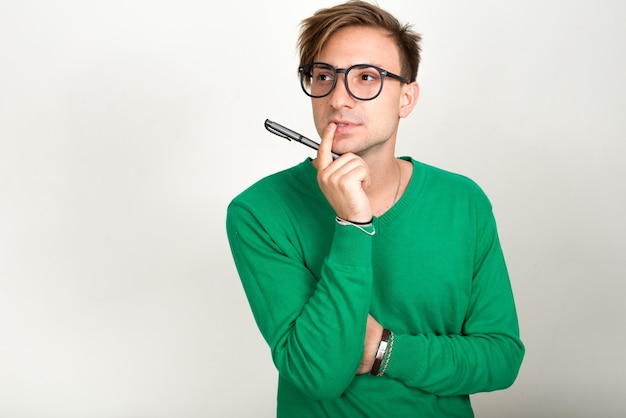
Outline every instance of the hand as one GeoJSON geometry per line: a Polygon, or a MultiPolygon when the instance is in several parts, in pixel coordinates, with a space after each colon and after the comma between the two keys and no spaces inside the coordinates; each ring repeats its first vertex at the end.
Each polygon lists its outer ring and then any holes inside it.
{"type": "Polygon", "coordinates": [[[372,212],[369,200],[365,192],[370,183],[370,175],[369,168],[363,159],[352,153],[347,153],[333,161],[331,152],[336,125],[331,122],[323,133],[321,143],[317,154],[316,167],[318,171],[317,180],[322,191],[337,215],[344,219],[355,222],[369,222],[372,218],[372,212]]]}
{"type": "Polygon", "coordinates": [[[370,372],[374,362],[378,347],[382,338],[383,328],[369,313],[367,322],[363,356],[357,374],[365,374],[370,372]]]}

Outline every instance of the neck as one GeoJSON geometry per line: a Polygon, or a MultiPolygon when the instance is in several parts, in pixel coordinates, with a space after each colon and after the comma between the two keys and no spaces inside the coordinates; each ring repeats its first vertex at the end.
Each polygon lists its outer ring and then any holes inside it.
{"type": "Polygon", "coordinates": [[[392,156],[374,161],[367,161],[370,168],[371,181],[370,185],[365,192],[369,199],[375,216],[380,216],[392,207],[401,196],[409,177],[406,173],[405,161],[397,159],[392,154],[392,156]]]}

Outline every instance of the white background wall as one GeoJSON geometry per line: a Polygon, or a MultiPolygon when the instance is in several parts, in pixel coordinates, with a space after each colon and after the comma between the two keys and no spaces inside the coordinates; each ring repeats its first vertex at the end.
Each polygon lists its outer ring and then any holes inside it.
{"type": "MultiPolygon", "coordinates": [[[[315,138],[309,103],[297,84],[295,44],[299,21],[332,1],[295,2],[283,0],[273,2],[0,0],[0,418],[94,417],[273,417],[276,375],[267,349],[254,324],[230,256],[224,226],[226,204],[241,190],[262,176],[297,163],[312,153],[266,132],[262,123],[268,117],[315,138]]],[[[626,138],[626,3],[619,0],[571,1],[382,1],[378,2],[424,35],[420,104],[401,128],[398,153],[468,175],[481,184],[492,200],[514,287],[527,354],[518,380],[509,390],[473,397],[478,417],[617,417],[626,415],[626,309],[624,305],[626,269],[624,250],[626,193],[623,143],[626,138]]]]}

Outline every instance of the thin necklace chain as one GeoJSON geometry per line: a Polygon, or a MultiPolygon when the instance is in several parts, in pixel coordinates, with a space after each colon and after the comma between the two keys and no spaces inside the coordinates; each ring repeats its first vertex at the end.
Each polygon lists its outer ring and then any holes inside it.
{"type": "Polygon", "coordinates": [[[401,168],[397,159],[395,159],[396,164],[398,168],[399,177],[396,191],[394,197],[394,201],[393,199],[392,207],[397,201],[399,192],[401,184],[401,168]]]}

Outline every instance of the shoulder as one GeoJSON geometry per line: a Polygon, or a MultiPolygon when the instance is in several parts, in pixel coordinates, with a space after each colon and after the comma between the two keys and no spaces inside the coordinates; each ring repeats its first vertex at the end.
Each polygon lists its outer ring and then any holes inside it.
{"type": "Polygon", "coordinates": [[[421,178],[422,188],[422,193],[434,195],[454,200],[466,200],[489,207],[491,206],[489,199],[480,185],[471,178],[465,175],[430,165],[411,159],[414,166],[414,172],[421,178]]]}
{"type": "Polygon", "coordinates": [[[476,233],[488,233],[495,230],[495,219],[491,202],[487,195],[479,184],[468,176],[414,161],[416,171],[421,171],[422,177],[421,188],[416,201],[418,205],[430,208],[429,214],[434,218],[444,219],[447,224],[466,227],[471,226],[476,233]]]}
{"type": "Polygon", "coordinates": [[[258,180],[241,192],[232,200],[231,204],[248,200],[267,199],[268,195],[273,194],[278,195],[282,194],[285,189],[294,188],[293,181],[303,181],[307,175],[306,161],[297,165],[291,167],[271,174],[258,180]]]}
{"type": "Polygon", "coordinates": [[[291,206],[298,205],[299,201],[307,200],[304,194],[315,193],[318,188],[316,178],[316,172],[309,159],[299,164],[269,175],[257,181],[233,198],[229,205],[227,210],[229,214],[242,211],[259,214],[266,213],[275,216],[283,212],[288,211],[291,206]]]}
{"type": "Polygon", "coordinates": [[[308,159],[300,164],[267,176],[257,181],[239,194],[229,203],[226,213],[226,225],[230,236],[234,233],[240,233],[244,235],[257,234],[271,236],[273,241],[281,237],[292,236],[302,225],[302,219],[315,219],[315,215],[320,213],[328,205],[324,199],[317,183],[316,170],[308,159]]]}

